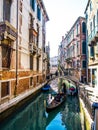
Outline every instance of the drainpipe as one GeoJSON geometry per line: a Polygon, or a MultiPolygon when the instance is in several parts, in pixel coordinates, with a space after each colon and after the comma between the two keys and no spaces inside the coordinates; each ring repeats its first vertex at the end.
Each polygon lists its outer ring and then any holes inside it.
{"type": "Polygon", "coordinates": [[[16,20],[17,18],[16,23],[17,34],[16,41],[16,80],[15,85],[14,96],[18,95],[17,94],[17,90],[18,80],[18,0],[17,1],[17,15],[16,20]]]}

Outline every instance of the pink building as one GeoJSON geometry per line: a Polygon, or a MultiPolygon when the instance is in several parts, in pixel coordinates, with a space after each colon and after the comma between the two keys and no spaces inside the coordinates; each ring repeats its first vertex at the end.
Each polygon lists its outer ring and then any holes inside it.
{"type": "Polygon", "coordinates": [[[64,57],[62,62],[64,66],[63,66],[65,70],[67,73],[68,74],[74,76],[79,80],[83,82],[86,82],[86,68],[87,64],[86,57],[86,25],[85,18],[81,17],[78,17],[78,18],[71,28],[66,35],[64,39],[63,38],[61,43],[62,51],[64,52],[61,52],[62,56],[60,57],[64,57]]]}

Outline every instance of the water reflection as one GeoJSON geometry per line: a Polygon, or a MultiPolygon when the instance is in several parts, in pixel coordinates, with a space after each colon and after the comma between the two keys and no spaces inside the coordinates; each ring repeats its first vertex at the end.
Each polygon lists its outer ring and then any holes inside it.
{"type": "Polygon", "coordinates": [[[41,95],[37,97],[35,101],[31,102],[28,106],[18,113],[4,123],[0,124],[0,130],[39,130],[37,129],[41,130],[44,130],[45,128],[46,122],[46,118],[44,114],[45,113],[44,102],[44,98],[45,98],[43,94],[39,94],[41,95]]]}
{"type": "Polygon", "coordinates": [[[80,115],[79,104],[78,98],[76,97],[71,96],[67,97],[65,102],[58,108],[48,113],[44,110],[46,110],[46,100],[50,92],[48,93],[44,93],[38,94],[40,95],[36,97],[35,100],[31,101],[28,105],[24,107],[16,114],[12,116],[7,120],[1,124],[0,122],[0,130],[53,130],[51,129],[56,130],[82,130],[81,127],[80,115]]]}
{"type": "Polygon", "coordinates": [[[66,128],[64,124],[63,126],[62,118],[62,114],[59,112],[55,117],[49,124],[46,128],[46,130],[66,130],[66,128]]]}
{"type": "Polygon", "coordinates": [[[68,130],[82,130],[81,125],[80,115],[79,102],[77,97],[68,97],[66,102],[65,105],[64,110],[62,112],[62,119],[64,123],[65,123],[68,130]]]}

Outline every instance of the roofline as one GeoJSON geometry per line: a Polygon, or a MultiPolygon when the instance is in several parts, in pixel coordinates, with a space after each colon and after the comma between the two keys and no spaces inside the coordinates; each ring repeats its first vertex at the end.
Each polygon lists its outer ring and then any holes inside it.
{"type": "Polygon", "coordinates": [[[79,16],[71,28],[68,32],[65,38],[67,37],[73,28],[79,20],[80,18],[81,20],[81,18],[85,20],[85,17],[79,16]]]}
{"type": "Polygon", "coordinates": [[[86,11],[89,5],[90,1],[91,0],[88,0],[86,8],[84,12],[85,14],[86,12],[86,11]]]}
{"type": "Polygon", "coordinates": [[[46,17],[46,21],[49,21],[49,17],[46,10],[43,0],[38,0],[40,3],[42,7],[44,13],[46,17]]]}

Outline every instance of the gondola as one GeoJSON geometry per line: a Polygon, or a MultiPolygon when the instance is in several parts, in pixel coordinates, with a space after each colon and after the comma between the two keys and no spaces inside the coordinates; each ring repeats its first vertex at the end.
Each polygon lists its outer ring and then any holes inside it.
{"type": "Polygon", "coordinates": [[[47,103],[46,110],[47,112],[51,112],[49,111],[53,110],[58,107],[65,101],[66,97],[67,96],[63,93],[58,93],[54,98],[48,105],[47,103]]]}
{"type": "Polygon", "coordinates": [[[70,88],[68,90],[68,95],[76,95],[77,93],[77,91],[75,87],[74,86],[70,86],[70,88]]]}
{"type": "Polygon", "coordinates": [[[42,87],[42,91],[49,91],[50,89],[50,85],[48,84],[42,87]]]}

